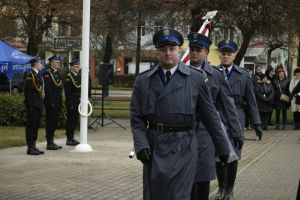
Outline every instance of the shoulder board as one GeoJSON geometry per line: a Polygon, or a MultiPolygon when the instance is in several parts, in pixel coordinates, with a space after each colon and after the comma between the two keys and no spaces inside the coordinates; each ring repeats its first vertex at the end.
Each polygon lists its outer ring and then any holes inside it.
{"type": "Polygon", "coordinates": [[[223,69],[216,66],[211,65],[214,70],[218,71],[218,72],[223,74],[223,69]]]}

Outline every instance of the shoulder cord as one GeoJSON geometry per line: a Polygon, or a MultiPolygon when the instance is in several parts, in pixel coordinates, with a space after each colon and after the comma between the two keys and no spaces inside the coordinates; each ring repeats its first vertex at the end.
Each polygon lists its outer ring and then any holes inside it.
{"type": "Polygon", "coordinates": [[[43,85],[41,85],[38,87],[36,83],[35,78],[33,74],[34,73],[31,73],[33,84],[35,88],[38,92],[42,92],[43,88],[43,85]]]}
{"type": "Polygon", "coordinates": [[[74,79],[71,74],[68,74],[68,75],[70,78],[73,84],[76,88],[80,88],[81,87],[80,83],[78,86],[76,83],[74,79]]]}
{"type": "Polygon", "coordinates": [[[52,80],[55,86],[60,87],[62,84],[62,80],[61,80],[57,82],[54,77],[50,70],[48,70],[52,80]]]}

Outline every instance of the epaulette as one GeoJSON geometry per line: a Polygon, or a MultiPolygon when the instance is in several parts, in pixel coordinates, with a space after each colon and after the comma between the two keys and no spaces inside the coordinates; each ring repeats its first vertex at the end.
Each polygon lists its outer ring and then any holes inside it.
{"type": "Polygon", "coordinates": [[[32,80],[32,72],[30,71],[27,75],[25,80],[32,80]]]}
{"type": "Polygon", "coordinates": [[[213,68],[214,69],[219,72],[223,74],[223,70],[224,72],[223,68],[216,66],[211,65],[213,68]]]}
{"type": "Polygon", "coordinates": [[[72,74],[68,73],[65,78],[65,81],[70,81],[71,75],[72,74]]]}

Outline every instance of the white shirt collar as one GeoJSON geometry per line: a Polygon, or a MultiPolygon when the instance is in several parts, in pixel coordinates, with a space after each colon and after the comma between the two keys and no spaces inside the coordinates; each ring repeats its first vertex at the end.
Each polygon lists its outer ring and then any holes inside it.
{"type": "Polygon", "coordinates": [[[39,71],[37,69],[33,68],[32,68],[38,75],[39,71]]]}
{"type": "Polygon", "coordinates": [[[70,72],[73,73],[76,77],[78,74],[72,71],[70,72]]]}
{"type": "Polygon", "coordinates": [[[178,67],[178,65],[177,65],[172,68],[168,70],[164,69],[165,68],[162,68],[164,73],[165,75],[167,71],[170,71],[171,72],[171,76],[175,73],[178,67]]]}
{"type": "Polygon", "coordinates": [[[55,72],[58,70],[56,69],[55,69],[52,67],[51,67],[54,71],[55,72]]]}
{"type": "MultiPolygon", "coordinates": [[[[227,68],[229,73],[230,73],[233,67],[233,64],[227,68]]],[[[226,67],[222,66],[225,71],[226,67]]]]}
{"type": "Polygon", "coordinates": [[[201,69],[201,66],[197,67],[191,66],[193,68],[199,70],[201,69]]]}

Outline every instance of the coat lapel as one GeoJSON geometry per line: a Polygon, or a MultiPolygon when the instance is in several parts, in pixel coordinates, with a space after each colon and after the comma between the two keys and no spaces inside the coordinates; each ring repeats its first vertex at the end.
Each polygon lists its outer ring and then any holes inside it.
{"type": "Polygon", "coordinates": [[[188,75],[190,74],[190,68],[184,64],[183,63],[179,63],[177,71],[173,75],[170,81],[169,82],[162,91],[159,96],[158,100],[160,100],[167,96],[171,94],[175,91],[183,87],[182,79],[181,75],[183,74],[188,75]]]}

